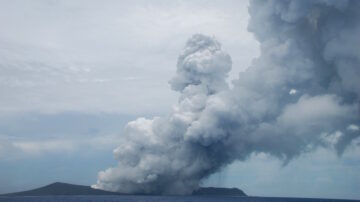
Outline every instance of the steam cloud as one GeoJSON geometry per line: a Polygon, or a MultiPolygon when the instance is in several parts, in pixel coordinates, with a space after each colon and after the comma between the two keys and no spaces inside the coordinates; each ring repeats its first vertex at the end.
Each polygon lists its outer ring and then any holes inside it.
{"type": "Polygon", "coordinates": [[[226,52],[222,51],[219,43],[213,38],[202,35],[195,35],[189,39],[178,60],[176,76],[170,81],[172,89],[180,93],[179,102],[168,117],[148,119],[141,118],[128,123],[125,132],[125,142],[113,151],[118,162],[118,166],[100,172],[95,188],[130,193],[186,194],[197,188],[201,180],[218,171],[235,160],[245,160],[251,153],[264,152],[282,159],[285,163],[304,152],[308,152],[319,146],[334,148],[340,156],[348,144],[360,135],[358,107],[360,91],[360,8],[360,1],[332,1],[326,0],[310,1],[274,1],[252,0],[248,11],[251,17],[248,28],[261,44],[261,56],[253,61],[252,65],[235,80],[231,89],[226,82],[226,77],[231,68],[231,58],[226,52]]]}

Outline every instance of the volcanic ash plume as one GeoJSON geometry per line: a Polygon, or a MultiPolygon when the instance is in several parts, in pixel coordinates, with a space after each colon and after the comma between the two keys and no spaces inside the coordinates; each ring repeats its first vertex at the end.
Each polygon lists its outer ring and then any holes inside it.
{"type": "Polygon", "coordinates": [[[305,1],[262,1],[252,1],[249,10],[250,16],[249,29],[261,44],[261,54],[245,72],[240,73],[239,78],[233,82],[234,86],[230,89],[226,82],[227,75],[231,68],[231,57],[221,49],[220,44],[213,38],[202,35],[195,35],[189,39],[178,60],[176,76],[170,81],[172,89],[180,93],[179,102],[168,117],[148,119],[140,118],[127,124],[123,144],[114,150],[114,155],[119,162],[118,166],[100,172],[95,188],[128,193],[186,194],[197,188],[202,180],[235,160],[245,160],[251,153],[264,152],[280,158],[285,163],[304,152],[308,152],[319,146],[334,149],[340,156],[349,143],[360,135],[358,107],[360,91],[360,12],[360,1],[305,1]]]}

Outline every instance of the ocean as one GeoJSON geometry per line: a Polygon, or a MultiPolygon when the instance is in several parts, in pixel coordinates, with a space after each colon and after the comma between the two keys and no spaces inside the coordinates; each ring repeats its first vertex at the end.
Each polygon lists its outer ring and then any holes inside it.
{"type": "Polygon", "coordinates": [[[359,202],[359,200],[352,200],[330,199],[322,199],[300,198],[289,198],[267,197],[233,197],[211,196],[32,196],[20,196],[8,197],[0,196],[0,202],[339,202],[343,201],[350,202],[355,201],[359,202]]]}

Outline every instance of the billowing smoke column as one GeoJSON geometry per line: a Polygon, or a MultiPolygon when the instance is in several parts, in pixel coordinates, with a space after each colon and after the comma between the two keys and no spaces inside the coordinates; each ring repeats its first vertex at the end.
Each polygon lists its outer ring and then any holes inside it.
{"type": "Polygon", "coordinates": [[[282,159],[285,163],[304,152],[308,152],[319,146],[335,149],[340,155],[351,141],[359,136],[359,116],[358,107],[360,90],[360,1],[331,1],[327,0],[311,1],[261,1],[252,1],[249,10],[250,16],[249,29],[261,44],[261,54],[245,72],[240,73],[239,79],[233,81],[234,87],[230,88],[225,81],[231,66],[230,56],[221,50],[220,44],[213,38],[202,35],[194,35],[187,43],[178,60],[176,76],[170,81],[172,88],[180,93],[179,103],[168,117],[148,119],[140,118],[127,124],[124,143],[114,150],[115,157],[119,162],[118,166],[99,173],[97,184],[93,187],[109,190],[130,193],[186,194],[197,188],[202,180],[235,160],[245,160],[251,153],[264,152],[282,159]]]}

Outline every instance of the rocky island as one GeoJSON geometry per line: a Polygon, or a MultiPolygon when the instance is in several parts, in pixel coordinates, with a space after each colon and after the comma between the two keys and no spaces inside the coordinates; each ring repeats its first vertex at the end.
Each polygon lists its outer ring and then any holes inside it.
{"type": "MultiPolygon", "coordinates": [[[[105,190],[94,189],[89,186],[69,184],[69,183],[56,182],[51,184],[38,188],[31,190],[20,192],[5,194],[2,196],[46,196],[67,195],[129,195],[125,194],[116,192],[105,191],[105,190]]],[[[194,191],[191,195],[203,196],[207,195],[218,196],[247,196],[243,191],[237,188],[227,188],[207,187],[203,187],[194,191]]],[[[147,195],[145,194],[137,194],[140,195],[147,195]]]]}

